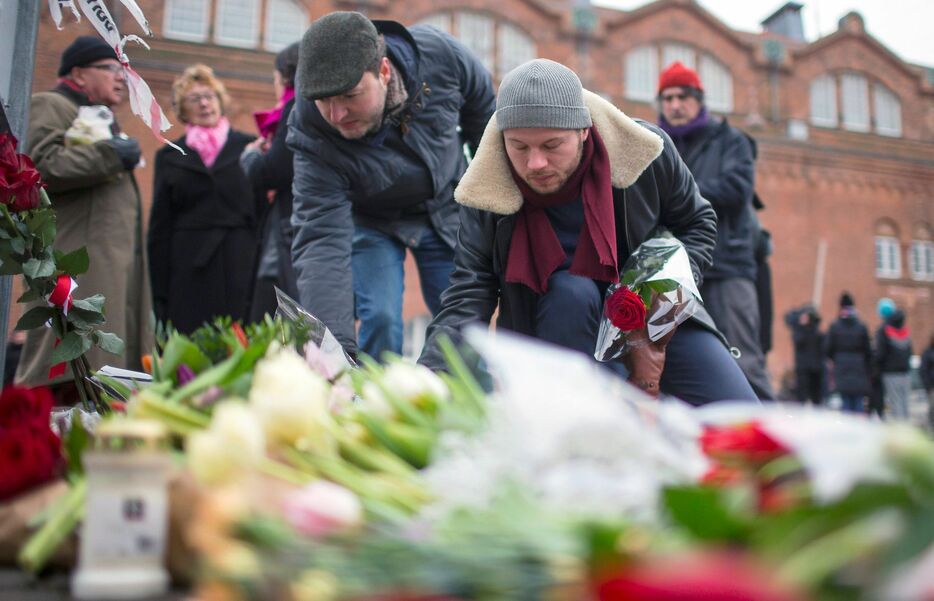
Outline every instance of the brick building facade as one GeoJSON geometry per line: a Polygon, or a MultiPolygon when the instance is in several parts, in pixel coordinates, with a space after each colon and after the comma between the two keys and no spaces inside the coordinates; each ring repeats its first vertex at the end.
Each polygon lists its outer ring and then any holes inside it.
{"type": "MultiPolygon", "coordinates": [[[[528,58],[545,57],[567,64],[580,74],[585,86],[609,98],[630,116],[655,119],[654,88],[658,71],[674,59],[697,67],[707,88],[708,105],[758,140],[757,189],[767,206],[760,219],[773,234],[774,345],[768,364],[777,384],[793,363],[789,334],[781,319],[786,310],[815,298],[827,324],[832,319],[840,291],[850,290],[871,328],[879,324],[873,310],[878,297],[889,296],[906,309],[918,353],[934,331],[934,69],[905,63],[867,33],[861,17],[854,12],[842,17],[838,31],[808,44],[800,34],[799,4],[789,2],[768,19],[762,34],[734,31],[691,0],[659,0],[632,11],[596,8],[575,0],[221,0],[139,0],[155,32],[151,51],[129,47],[134,66],[146,78],[166,112],[170,111],[170,82],[185,66],[200,61],[212,66],[227,85],[233,102],[228,112],[235,127],[253,132],[251,112],[274,104],[271,80],[273,52],[299,36],[310,21],[332,10],[362,10],[373,18],[391,18],[409,24],[425,21],[452,32],[478,54],[498,81],[502,74],[528,58]]],[[[77,34],[91,31],[86,24],[69,24],[64,32],[57,32],[46,11],[40,24],[34,90],[51,88],[61,51],[77,34]]],[[[147,205],[150,197],[155,140],[125,107],[118,113],[128,133],[140,139],[150,166],[136,171],[147,205]]],[[[418,292],[415,269],[407,269],[406,317],[426,314],[418,292]]],[[[107,2],[125,33],[134,33],[135,24],[116,2],[107,2]]],[[[180,126],[167,132],[170,139],[182,135],[180,126]]]]}

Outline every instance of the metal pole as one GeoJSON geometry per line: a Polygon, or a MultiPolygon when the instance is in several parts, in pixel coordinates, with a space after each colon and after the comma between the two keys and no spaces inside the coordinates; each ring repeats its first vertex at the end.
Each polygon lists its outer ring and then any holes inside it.
{"type": "MultiPolygon", "coordinates": [[[[0,96],[12,133],[18,138],[21,150],[25,145],[35,57],[35,52],[38,30],[40,1],[0,0],[0,96]]],[[[5,368],[9,313],[12,289],[12,276],[2,276],[0,280],[0,382],[2,382],[5,368]]]]}

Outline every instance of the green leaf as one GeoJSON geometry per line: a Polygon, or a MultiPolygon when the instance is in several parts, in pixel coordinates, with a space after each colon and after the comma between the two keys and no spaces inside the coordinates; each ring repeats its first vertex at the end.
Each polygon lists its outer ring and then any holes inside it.
{"type": "Polygon", "coordinates": [[[13,253],[21,255],[25,252],[26,245],[24,240],[20,237],[15,237],[10,240],[10,247],[13,253]]]}
{"type": "Polygon", "coordinates": [[[88,329],[95,325],[103,323],[106,321],[102,313],[95,311],[89,311],[72,307],[67,317],[67,321],[78,328],[88,329]]]}
{"type": "Polygon", "coordinates": [[[62,444],[67,461],[69,473],[78,475],[83,474],[83,469],[81,458],[90,441],[90,437],[84,427],[80,416],[79,411],[76,407],[71,413],[71,425],[68,432],[63,439],[62,444]]]}
{"type": "Polygon", "coordinates": [[[91,334],[98,347],[107,352],[117,355],[123,354],[124,348],[124,342],[115,334],[96,330],[91,334]]]}
{"type": "Polygon", "coordinates": [[[211,365],[211,361],[205,353],[195,344],[186,337],[174,331],[167,340],[162,352],[162,357],[159,368],[170,378],[174,379],[179,365],[184,363],[196,374],[205,370],[211,365]]]}
{"type": "Polygon", "coordinates": [[[56,315],[57,309],[47,306],[37,306],[27,311],[18,321],[15,328],[17,330],[31,330],[42,326],[56,315]]]}
{"type": "Polygon", "coordinates": [[[41,296],[38,289],[30,287],[17,299],[17,303],[27,303],[36,300],[42,297],[41,296]]]}
{"type": "Polygon", "coordinates": [[[21,264],[9,254],[5,253],[0,255],[0,275],[15,275],[23,272],[21,264]]]}
{"type": "Polygon", "coordinates": [[[678,288],[679,284],[675,280],[669,279],[664,279],[662,280],[650,281],[646,283],[647,286],[657,293],[663,293],[675,290],[678,288]]]}
{"type": "Polygon", "coordinates": [[[92,342],[89,337],[78,334],[77,332],[71,331],[66,334],[59,345],[53,349],[50,359],[51,364],[55,365],[59,363],[76,359],[92,347],[92,342]]]}
{"type": "Polygon", "coordinates": [[[647,309],[650,307],[652,300],[652,289],[648,286],[644,286],[639,290],[639,294],[643,302],[647,309]]]}
{"type": "Polygon", "coordinates": [[[682,525],[695,536],[704,540],[727,541],[737,541],[743,539],[748,531],[748,523],[738,515],[732,514],[718,489],[696,486],[694,487],[674,487],[665,489],[663,494],[665,506],[674,521],[682,525]]]}
{"type": "Polygon", "coordinates": [[[55,268],[55,264],[53,259],[41,259],[32,258],[25,262],[22,267],[24,275],[33,278],[48,277],[54,274],[55,268]]]}
{"type": "Polygon", "coordinates": [[[75,277],[88,271],[90,261],[87,250],[84,246],[72,252],[57,258],[59,269],[71,276],[75,277]]]}
{"type": "Polygon", "coordinates": [[[103,313],[103,309],[105,300],[104,296],[100,294],[95,294],[95,295],[82,299],[75,299],[73,303],[73,307],[87,311],[91,311],[99,313],[103,313]]]}
{"type": "Polygon", "coordinates": [[[8,232],[5,226],[0,226],[0,239],[7,240],[11,239],[12,235],[9,231],[8,232]]]}
{"type": "Polygon", "coordinates": [[[625,285],[632,285],[635,281],[639,274],[639,270],[627,270],[623,275],[620,280],[620,284],[625,285]]]}

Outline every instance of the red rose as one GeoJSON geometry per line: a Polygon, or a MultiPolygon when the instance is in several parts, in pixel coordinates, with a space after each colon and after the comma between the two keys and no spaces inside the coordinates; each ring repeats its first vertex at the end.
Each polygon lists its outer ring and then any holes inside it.
{"type": "Polygon", "coordinates": [[[0,428],[0,500],[10,498],[35,486],[43,483],[55,477],[61,464],[61,450],[59,438],[49,429],[48,424],[24,424],[9,428],[0,428]]]}
{"type": "Polygon", "coordinates": [[[646,318],[646,308],[640,296],[625,286],[621,286],[608,297],[605,303],[605,314],[612,324],[622,331],[629,331],[644,327],[646,318]]]}
{"type": "Polygon", "coordinates": [[[53,405],[53,396],[47,388],[42,387],[30,388],[15,386],[8,386],[0,394],[0,429],[14,428],[24,424],[49,426],[51,410],[53,405]]]}
{"type": "Polygon", "coordinates": [[[7,205],[12,211],[16,212],[34,209],[39,206],[40,198],[39,192],[42,186],[40,175],[31,159],[26,155],[15,152],[16,139],[7,133],[0,137],[0,202],[7,205]]]}
{"type": "Polygon", "coordinates": [[[789,453],[789,449],[763,431],[757,422],[750,422],[738,425],[723,427],[709,426],[705,428],[700,438],[701,447],[708,456],[721,460],[728,460],[732,459],[754,464],[764,464],[776,458],[789,453]]]}

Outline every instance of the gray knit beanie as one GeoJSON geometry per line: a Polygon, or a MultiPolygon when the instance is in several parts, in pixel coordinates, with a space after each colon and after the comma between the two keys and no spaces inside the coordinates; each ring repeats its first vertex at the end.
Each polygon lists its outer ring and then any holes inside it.
{"type": "Polygon", "coordinates": [[[522,128],[584,129],[592,126],[590,111],[583,102],[582,85],[577,75],[567,67],[548,59],[535,59],[520,65],[504,76],[499,89],[495,115],[499,130],[522,128]]]}

